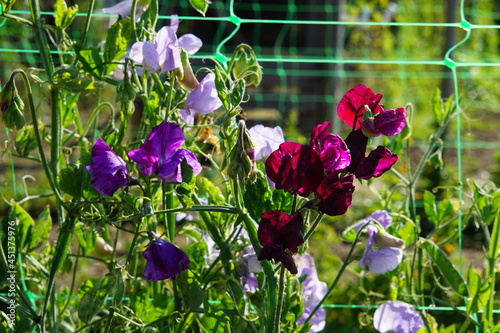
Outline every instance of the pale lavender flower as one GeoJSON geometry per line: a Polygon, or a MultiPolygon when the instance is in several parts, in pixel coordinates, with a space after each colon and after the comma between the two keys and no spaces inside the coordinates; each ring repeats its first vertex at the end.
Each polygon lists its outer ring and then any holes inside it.
{"type": "MultiPolygon", "coordinates": [[[[186,51],[188,55],[193,55],[201,48],[203,44],[201,40],[196,36],[192,34],[184,34],[178,38],[179,43],[179,47],[181,47],[186,51]]],[[[178,28],[179,22],[178,15],[174,14],[171,17],[171,21],[170,26],[176,34],[178,28]]]]}
{"type": "Polygon", "coordinates": [[[144,175],[148,176],[154,173],[160,178],[168,183],[173,182],[182,182],[181,164],[184,162],[192,169],[195,175],[199,174],[202,168],[195,155],[190,151],[186,149],[180,149],[185,140],[184,134],[178,124],[163,121],[160,125],[153,127],[152,132],[140,148],[129,152],[128,155],[131,160],[137,163],[140,170],[144,175]]]}
{"type": "MultiPolygon", "coordinates": [[[[116,14],[124,18],[130,17],[131,15],[132,6],[133,0],[124,0],[111,7],[104,8],[102,9],[103,13],[110,14],[116,14]]],[[[142,1],[138,1],[136,8],[135,17],[135,21],[139,21],[144,10],[144,7],[139,3],[142,1]]]]}
{"type": "Polygon", "coordinates": [[[143,66],[147,70],[151,72],[161,71],[162,73],[173,70],[181,66],[179,43],[176,35],[173,29],[169,26],[165,26],[159,30],[153,42],[137,42],[132,45],[129,56],[134,62],[143,66]]]}
{"type": "Polygon", "coordinates": [[[375,329],[382,333],[390,332],[395,333],[414,333],[424,326],[423,320],[414,307],[409,304],[399,301],[388,301],[379,306],[375,312],[373,322],[375,329]]]}
{"type": "Polygon", "coordinates": [[[215,73],[208,73],[200,83],[195,89],[191,91],[186,100],[185,104],[187,115],[191,115],[194,112],[205,114],[211,113],[221,107],[222,103],[218,96],[217,91],[215,84],[215,73]]]}
{"type": "Polygon", "coordinates": [[[392,224],[392,218],[385,210],[377,210],[367,218],[362,220],[356,224],[355,229],[357,233],[366,224],[365,230],[367,237],[364,254],[359,262],[361,268],[366,269],[373,273],[383,273],[394,270],[402,260],[403,255],[404,241],[387,233],[385,229],[392,224]],[[379,250],[371,250],[375,246],[379,246],[379,250]]]}
{"type": "Polygon", "coordinates": [[[254,273],[262,273],[262,267],[259,262],[257,256],[253,247],[251,246],[246,246],[243,251],[242,259],[244,263],[243,272],[243,279],[244,291],[249,292],[255,293],[258,288],[258,281],[257,277],[254,273]]]}
{"type": "MultiPolygon", "coordinates": [[[[302,325],[310,314],[323,298],[326,294],[328,288],[326,283],[319,280],[313,258],[308,254],[295,256],[298,269],[297,277],[306,275],[305,279],[302,283],[302,295],[304,302],[304,311],[298,319],[297,321],[297,325],[302,325]]],[[[309,333],[319,332],[324,329],[326,322],[326,310],[321,307],[313,316],[309,322],[312,326],[309,331],[309,333]]]]}
{"type": "Polygon", "coordinates": [[[265,160],[271,153],[279,148],[279,145],[285,141],[282,129],[278,126],[274,127],[268,127],[258,124],[249,129],[250,136],[255,146],[255,160],[265,160]]]}

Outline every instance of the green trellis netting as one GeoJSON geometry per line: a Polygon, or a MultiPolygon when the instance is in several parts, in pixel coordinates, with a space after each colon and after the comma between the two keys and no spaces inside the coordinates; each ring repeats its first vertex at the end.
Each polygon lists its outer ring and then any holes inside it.
{"type": "MultiPolygon", "coordinates": [[[[227,61],[235,46],[241,43],[249,44],[256,53],[264,73],[262,85],[249,92],[251,98],[244,106],[249,123],[297,127],[300,133],[308,133],[315,124],[327,120],[333,122],[333,132],[343,132],[343,126],[336,118],[336,106],[342,95],[355,84],[362,83],[383,94],[388,107],[396,107],[412,103],[413,109],[415,148],[428,139],[432,122],[432,96],[438,87],[444,97],[454,98],[461,111],[448,131],[445,143],[445,163],[451,166],[454,174],[450,176],[457,191],[457,200],[461,200],[467,179],[471,178],[480,181],[500,181],[500,136],[497,131],[500,120],[500,5],[496,0],[430,1],[405,0],[395,1],[342,0],[322,1],[318,0],[240,1],[213,1],[205,17],[193,11],[188,1],[175,1],[181,4],[160,3],[160,19],[157,26],[167,25],[172,14],[177,14],[182,21],[180,34],[190,32],[200,37],[204,44],[192,61],[195,69],[203,66],[207,58],[214,58],[221,62],[227,61]]],[[[4,83],[14,68],[35,66],[39,60],[30,32],[4,20],[0,25],[0,78],[4,83]]],[[[102,14],[101,8],[114,5],[114,1],[97,1],[91,19],[90,32],[87,38],[87,45],[98,45],[105,37],[104,32],[116,18],[115,15],[102,14]]],[[[81,13],[77,14],[73,27],[83,26],[87,21],[86,4],[79,4],[81,13]]],[[[17,3],[11,13],[18,15],[30,15],[29,11],[17,3]]],[[[324,307],[339,308],[360,308],[373,306],[330,304],[324,307]]],[[[43,15],[52,20],[52,3],[46,3],[43,15]]],[[[12,180],[2,175],[2,188],[12,188],[12,180]]],[[[461,264],[463,240],[459,234],[458,244],[461,264]]],[[[446,307],[434,307],[429,310],[450,311],[455,309],[446,307]]],[[[68,32],[77,40],[80,33],[76,28],[68,32]]],[[[52,49],[54,57],[60,52],[52,49]]],[[[459,231],[462,222],[459,218],[459,231]]]]}

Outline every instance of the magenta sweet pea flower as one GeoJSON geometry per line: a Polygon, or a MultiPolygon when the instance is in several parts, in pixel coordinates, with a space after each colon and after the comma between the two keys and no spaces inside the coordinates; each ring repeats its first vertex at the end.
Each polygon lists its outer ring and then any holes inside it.
{"type": "Polygon", "coordinates": [[[351,159],[349,150],[346,144],[342,138],[329,132],[330,122],[325,122],[316,126],[315,126],[312,132],[312,136],[310,141],[310,145],[320,156],[325,172],[335,171],[344,169],[349,166],[351,159]]]}
{"type": "Polygon", "coordinates": [[[315,196],[317,200],[316,206],[319,211],[331,216],[336,216],[345,214],[349,206],[351,205],[352,197],[355,187],[353,184],[354,177],[351,175],[339,176],[339,173],[335,172],[329,172],[315,191],[315,196]]]}
{"type": "Polygon", "coordinates": [[[403,254],[404,241],[387,233],[385,229],[392,224],[392,218],[385,210],[377,210],[367,218],[360,221],[354,227],[357,233],[364,225],[367,237],[364,253],[359,263],[362,269],[367,269],[373,273],[383,273],[394,270],[402,260],[403,254]],[[371,250],[375,245],[380,249],[371,250]]]}
{"type": "Polygon", "coordinates": [[[274,182],[276,189],[282,189],[293,194],[296,193],[304,197],[306,197],[315,190],[322,180],[324,175],[323,165],[320,157],[312,147],[293,142],[285,142],[279,145],[279,149],[273,152],[266,160],[266,173],[270,179],[274,182]]]}
{"type": "Polygon", "coordinates": [[[414,307],[404,302],[398,301],[388,301],[379,306],[375,312],[373,322],[375,329],[382,333],[416,333],[420,328],[424,327],[424,323],[421,317],[414,307]]]}
{"type": "Polygon", "coordinates": [[[129,178],[124,160],[120,157],[105,143],[103,139],[99,138],[92,149],[92,156],[93,162],[87,165],[86,168],[91,177],[91,186],[101,194],[107,196],[113,196],[115,191],[129,183],[129,178]]]}
{"type": "Polygon", "coordinates": [[[357,178],[367,180],[373,177],[378,177],[390,169],[392,166],[398,159],[397,155],[393,153],[387,148],[383,146],[379,146],[373,150],[365,157],[368,138],[363,134],[361,129],[359,129],[351,132],[348,136],[345,141],[351,153],[351,162],[347,168],[342,171],[354,173],[357,178]]]}
{"type": "Polygon", "coordinates": [[[347,92],[342,98],[337,107],[337,113],[340,119],[341,119],[350,127],[354,130],[360,128],[362,119],[365,112],[365,105],[369,108],[373,114],[379,113],[383,110],[382,106],[378,105],[382,97],[382,94],[376,94],[369,88],[363,85],[359,84],[347,92]]]}
{"type": "Polygon", "coordinates": [[[175,280],[175,277],[182,271],[187,269],[190,261],[187,255],[180,249],[171,243],[161,239],[156,239],[151,241],[147,248],[142,254],[147,261],[144,273],[147,281],[155,281],[168,279],[175,280]]]}
{"type": "Polygon", "coordinates": [[[392,166],[398,159],[397,155],[393,153],[387,148],[383,146],[378,146],[376,149],[371,151],[367,157],[361,159],[354,172],[357,179],[358,178],[367,180],[373,177],[378,177],[390,169],[392,166]]]}
{"type": "Polygon", "coordinates": [[[222,103],[218,96],[217,91],[215,84],[215,73],[208,73],[195,89],[190,92],[186,100],[185,105],[188,115],[194,112],[205,114],[211,113],[221,107],[222,103]]]}
{"type": "Polygon", "coordinates": [[[255,160],[264,160],[274,151],[278,149],[280,144],[284,142],[284,136],[281,127],[277,126],[273,128],[264,126],[260,124],[258,124],[249,129],[250,136],[255,146],[255,160]]]}
{"type": "MultiPolygon", "coordinates": [[[[297,257],[296,258],[298,269],[297,277],[306,276],[302,283],[302,295],[304,303],[304,311],[298,319],[297,321],[297,325],[302,325],[314,309],[320,302],[326,294],[328,288],[326,283],[319,280],[313,258],[310,254],[305,254],[297,257]]],[[[322,331],[326,324],[326,310],[321,307],[312,317],[309,321],[312,325],[308,333],[313,333],[322,331]]]]}
{"type": "Polygon", "coordinates": [[[371,137],[375,137],[381,135],[390,136],[395,135],[399,133],[403,130],[406,125],[406,108],[395,108],[397,109],[383,110],[378,114],[373,117],[369,117],[362,121],[361,126],[364,135],[371,137]]]}
{"type": "Polygon", "coordinates": [[[186,149],[179,149],[185,141],[184,135],[179,125],[163,121],[160,125],[153,127],[152,132],[140,148],[129,152],[128,155],[130,159],[138,164],[139,169],[144,175],[148,176],[154,173],[160,178],[166,182],[182,182],[181,162],[184,162],[191,167],[195,175],[199,174],[202,168],[195,155],[190,151],[186,149]]]}
{"type": "Polygon", "coordinates": [[[297,274],[297,267],[293,259],[292,254],[297,253],[299,246],[303,245],[304,239],[302,234],[303,220],[302,216],[299,211],[293,215],[286,214],[278,210],[264,212],[261,216],[261,220],[258,229],[258,239],[263,248],[258,256],[258,260],[274,260],[283,264],[285,268],[289,270],[292,274],[297,274]]]}
{"type": "Polygon", "coordinates": [[[177,37],[173,29],[169,26],[165,26],[159,30],[153,42],[137,42],[132,45],[129,56],[134,62],[143,66],[147,70],[151,72],[159,71],[163,73],[180,67],[181,63],[179,45],[177,37]]]}

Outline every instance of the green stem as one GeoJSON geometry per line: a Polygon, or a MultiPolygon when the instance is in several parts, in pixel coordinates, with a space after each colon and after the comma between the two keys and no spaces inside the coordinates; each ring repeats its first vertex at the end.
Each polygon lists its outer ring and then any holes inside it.
{"type": "Polygon", "coordinates": [[[86,20],[82,38],[82,45],[85,45],[89,29],[91,20],[92,14],[94,10],[95,0],[90,0],[86,17],[86,20]]]}
{"type": "Polygon", "coordinates": [[[285,272],[286,274],[284,265],[281,266],[279,281],[278,300],[276,310],[274,326],[274,331],[275,333],[279,333],[280,331],[281,315],[283,306],[284,294],[285,272]]]}
{"type": "Polygon", "coordinates": [[[176,225],[175,217],[174,213],[167,210],[173,209],[174,203],[174,197],[173,193],[174,189],[173,185],[162,182],[163,200],[163,205],[166,209],[165,216],[166,229],[168,238],[170,242],[174,242],[176,225]]]}
{"type": "Polygon", "coordinates": [[[324,213],[320,213],[316,218],[315,220],[308,231],[307,232],[304,237],[304,242],[308,240],[308,239],[312,234],[316,228],[317,226],[321,221],[324,215],[324,213]]]}

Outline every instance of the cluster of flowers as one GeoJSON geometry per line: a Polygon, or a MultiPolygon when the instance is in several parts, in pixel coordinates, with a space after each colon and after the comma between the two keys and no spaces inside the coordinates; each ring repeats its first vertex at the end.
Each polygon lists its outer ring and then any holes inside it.
{"type": "Polygon", "coordinates": [[[350,205],[355,187],[353,183],[355,178],[367,180],[373,177],[378,177],[391,168],[397,160],[397,156],[384,146],[379,146],[366,154],[369,138],[381,135],[391,136],[400,133],[406,124],[406,108],[385,110],[379,103],[382,97],[363,85],[357,85],[343,96],[338,106],[338,115],[352,130],[345,140],[338,136],[329,132],[329,122],[318,125],[313,129],[309,145],[292,142],[284,142],[270,154],[265,163],[267,176],[273,182],[274,187],[306,198],[313,193],[315,197],[304,206],[291,214],[275,210],[263,213],[258,230],[259,240],[263,248],[259,255],[259,260],[274,260],[282,263],[293,275],[298,272],[292,256],[304,242],[302,234],[303,220],[301,209],[312,208],[331,216],[343,215],[350,205]]]}

